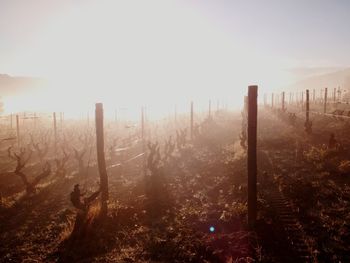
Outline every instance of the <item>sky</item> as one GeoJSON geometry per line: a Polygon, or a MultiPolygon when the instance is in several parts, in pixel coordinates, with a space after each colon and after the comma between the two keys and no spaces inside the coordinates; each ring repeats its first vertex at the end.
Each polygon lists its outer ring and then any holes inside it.
{"type": "MultiPolygon", "coordinates": [[[[64,98],[68,106],[67,96],[75,98],[84,95],[85,106],[97,100],[110,103],[142,105],[147,104],[157,105],[158,109],[173,108],[173,104],[187,105],[189,100],[196,100],[206,106],[208,99],[219,99],[239,106],[248,85],[257,84],[262,92],[276,90],[298,80],[300,69],[327,68],[344,68],[349,66],[350,28],[350,1],[312,0],[268,0],[264,1],[210,0],[197,1],[179,0],[175,1],[159,0],[140,1],[96,0],[0,0],[0,72],[18,76],[33,76],[45,78],[50,82],[47,95],[64,98]]],[[[70,108],[76,106],[72,98],[70,108]]]]}

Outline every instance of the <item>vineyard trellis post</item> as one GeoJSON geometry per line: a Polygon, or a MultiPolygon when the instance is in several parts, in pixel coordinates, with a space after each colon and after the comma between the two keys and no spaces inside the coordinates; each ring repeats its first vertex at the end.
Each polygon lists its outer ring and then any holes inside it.
{"type": "Polygon", "coordinates": [[[324,97],[324,114],[326,114],[327,106],[327,88],[325,88],[324,97]]]}
{"type": "Polygon", "coordinates": [[[285,92],[282,92],[282,111],[285,111],[285,92]]]}
{"type": "Polygon", "coordinates": [[[194,122],[193,117],[193,101],[191,101],[190,117],[190,137],[192,141],[193,138],[193,120],[194,122]]]}
{"type": "Polygon", "coordinates": [[[17,113],[16,118],[16,128],[17,142],[19,148],[20,146],[20,133],[19,120],[19,116],[17,113]]]}
{"type": "Polygon", "coordinates": [[[53,112],[53,118],[54,134],[54,149],[56,155],[57,152],[57,129],[56,116],[56,112],[53,112]]]}
{"type": "Polygon", "coordinates": [[[106,218],[108,211],[107,202],[109,198],[108,189],[108,178],[107,174],[105,158],[104,149],[104,130],[103,103],[96,103],[95,107],[95,113],[96,135],[97,157],[98,166],[100,177],[101,202],[101,216],[106,218]]]}
{"type": "Polygon", "coordinates": [[[258,86],[254,85],[248,87],[248,156],[247,160],[248,170],[248,225],[253,228],[255,225],[257,214],[257,94],[258,86]]]}

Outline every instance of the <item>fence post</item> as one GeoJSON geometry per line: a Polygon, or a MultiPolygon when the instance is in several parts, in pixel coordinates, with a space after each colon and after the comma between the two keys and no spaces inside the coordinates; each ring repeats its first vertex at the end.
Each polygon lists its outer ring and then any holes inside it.
{"type": "Polygon", "coordinates": [[[193,120],[194,122],[193,117],[193,101],[191,101],[191,107],[190,112],[191,110],[190,115],[190,137],[192,141],[193,138],[193,120]]]}
{"type": "Polygon", "coordinates": [[[327,88],[325,88],[324,99],[324,115],[326,113],[327,107],[327,88]]]}
{"type": "Polygon", "coordinates": [[[56,114],[57,113],[53,112],[53,118],[54,134],[54,149],[56,155],[57,152],[57,127],[56,118],[56,114]]]}
{"type": "Polygon", "coordinates": [[[101,210],[100,214],[102,217],[106,217],[108,211],[107,202],[109,198],[108,189],[108,178],[106,168],[105,156],[104,151],[104,136],[103,103],[96,103],[95,107],[95,114],[96,134],[97,156],[98,167],[100,176],[101,203],[101,210]]]}
{"type": "Polygon", "coordinates": [[[310,111],[309,102],[309,91],[307,88],[306,93],[306,117],[305,126],[305,130],[309,135],[312,131],[311,128],[311,124],[309,118],[309,109],[310,111]]]}
{"type": "Polygon", "coordinates": [[[249,86],[248,89],[248,164],[248,224],[250,227],[254,227],[256,221],[257,211],[257,94],[258,86],[249,86]]]}
{"type": "Polygon", "coordinates": [[[20,135],[19,120],[19,116],[17,113],[16,118],[16,127],[17,139],[18,147],[20,147],[20,135]]]}

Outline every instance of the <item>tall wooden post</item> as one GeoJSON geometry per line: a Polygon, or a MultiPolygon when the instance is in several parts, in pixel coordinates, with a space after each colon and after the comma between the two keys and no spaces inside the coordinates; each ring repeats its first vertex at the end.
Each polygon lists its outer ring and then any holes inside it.
{"type": "Polygon", "coordinates": [[[96,103],[95,107],[95,112],[96,134],[97,156],[98,167],[100,176],[101,203],[101,216],[106,218],[108,210],[107,203],[109,198],[108,189],[108,178],[106,168],[105,156],[104,151],[104,130],[103,103],[96,103]]]}
{"type": "Polygon", "coordinates": [[[194,121],[193,118],[193,101],[191,101],[191,107],[190,112],[191,110],[190,115],[190,137],[192,141],[193,138],[193,126],[194,128],[193,121],[194,121]]]}
{"type": "Polygon", "coordinates": [[[313,89],[313,103],[315,103],[315,89],[313,89]]]}
{"type": "Polygon", "coordinates": [[[285,92],[282,92],[282,111],[285,111],[285,92]]]}
{"type": "Polygon", "coordinates": [[[333,101],[335,104],[336,100],[336,88],[334,88],[333,91],[333,101]]]}
{"type": "Polygon", "coordinates": [[[56,155],[57,152],[57,125],[56,118],[56,114],[54,111],[53,115],[53,119],[54,133],[54,149],[56,155]]]}
{"type": "Polygon", "coordinates": [[[324,99],[324,115],[326,113],[327,107],[327,88],[325,88],[324,99]]]}
{"type": "Polygon", "coordinates": [[[10,119],[10,127],[12,131],[13,125],[13,115],[11,112],[10,119]]]}
{"type": "Polygon", "coordinates": [[[338,96],[337,101],[340,102],[341,102],[342,99],[341,94],[342,94],[340,86],[338,88],[338,96]]]}
{"type": "Polygon", "coordinates": [[[144,107],[142,107],[141,110],[141,137],[142,141],[144,141],[145,129],[144,130],[145,126],[144,128],[145,121],[145,117],[144,115],[145,115],[144,111],[144,107]]]}
{"type": "Polygon", "coordinates": [[[257,213],[257,96],[258,86],[249,86],[248,89],[248,164],[248,223],[250,227],[254,227],[256,221],[257,213]]]}
{"type": "Polygon", "coordinates": [[[306,123],[309,123],[309,108],[310,110],[309,105],[309,91],[307,88],[306,93],[306,123]]]}
{"type": "Polygon", "coordinates": [[[19,116],[17,113],[16,118],[16,127],[17,139],[18,147],[20,147],[20,131],[19,124],[20,126],[19,121],[19,116]]]}

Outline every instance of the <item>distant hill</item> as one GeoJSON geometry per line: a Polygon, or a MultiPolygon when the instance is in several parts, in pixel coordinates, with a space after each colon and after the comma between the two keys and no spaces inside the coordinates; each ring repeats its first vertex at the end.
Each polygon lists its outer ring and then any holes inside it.
{"type": "Polygon", "coordinates": [[[15,77],[5,74],[0,74],[0,96],[9,96],[21,94],[29,92],[36,90],[40,88],[44,85],[44,80],[38,78],[24,77],[15,77]]]}
{"type": "Polygon", "coordinates": [[[348,69],[339,70],[331,73],[315,75],[311,77],[306,78],[291,85],[287,87],[290,90],[321,89],[327,87],[330,89],[336,88],[340,86],[343,89],[350,90],[350,68],[346,68],[348,69]]]}

